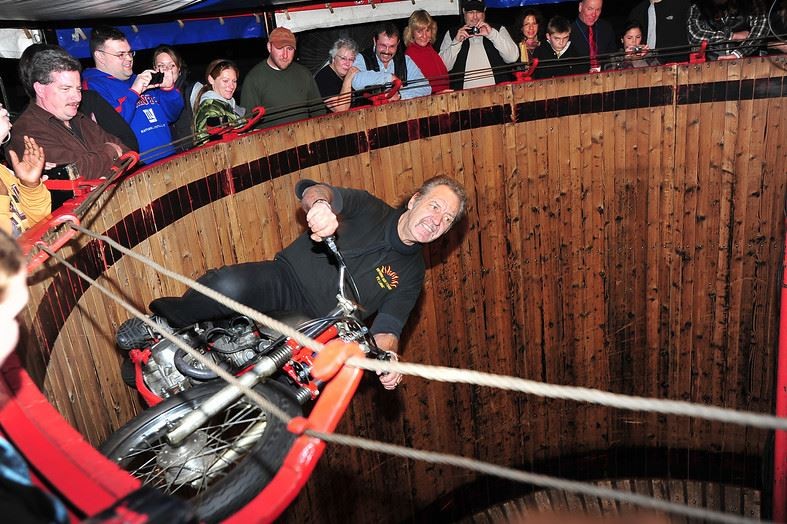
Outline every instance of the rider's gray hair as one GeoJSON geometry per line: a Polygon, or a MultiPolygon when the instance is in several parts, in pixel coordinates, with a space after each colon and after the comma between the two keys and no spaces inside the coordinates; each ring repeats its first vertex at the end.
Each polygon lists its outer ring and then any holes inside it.
{"type": "Polygon", "coordinates": [[[460,206],[453,223],[455,223],[462,219],[466,211],[467,199],[466,189],[456,180],[450,177],[443,175],[437,175],[425,181],[421,187],[416,191],[415,195],[416,202],[424,196],[432,189],[437,186],[443,185],[448,187],[458,198],[460,202],[460,206]]]}
{"type": "Polygon", "coordinates": [[[333,60],[338,53],[341,48],[345,48],[357,55],[358,51],[358,46],[355,41],[348,37],[341,37],[335,41],[332,47],[329,51],[330,60],[333,60]]]}

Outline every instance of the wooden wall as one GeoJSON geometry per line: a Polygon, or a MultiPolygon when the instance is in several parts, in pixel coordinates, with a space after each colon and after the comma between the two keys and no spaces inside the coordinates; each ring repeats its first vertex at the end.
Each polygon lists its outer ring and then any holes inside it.
{"type": "MultiPolygon", "coordinates": [[[[618,72],[447,94],[303,122],[196,150],[131,177],[104,199],[85,224],[192,278],[223,264],[270,257],[305,228],[292,188],[299,177],[364,188],[394,204],[437,172],[454,176],[466,184],[471,203],[466,221],[426,250],[428,269],[424,292],[406,332],[403,354],[407,361],[472,369],[643,396],[686,400],[758,412],[772,411],[787,167],[784,102],[787,85],[784,59],[742,61],[618,72]]],[[[756,482],[768,432],[675,417],[659,416],[410,378],[393,394],[385,391],[369,376],[338,431],[515,466],[587,477],[621,474],[706,476],[743,483],[756,482]]],[[[24,360],[29,371],[65,418],[96,445],[141,408],[138,400],[119,378],[113,332],[127,313],[52,263],[34,275],[24,360]]],[[[442,518],[497,499],[509,487],[454,468],[403,461],[371,453],[331,447],[307,487],[283,518],[284,522],[393,522],[442,518]]],[[[81,267],[142,309],[154,297],[181,293],[184,287],[84,237],[63,250],[81,267]]]]}

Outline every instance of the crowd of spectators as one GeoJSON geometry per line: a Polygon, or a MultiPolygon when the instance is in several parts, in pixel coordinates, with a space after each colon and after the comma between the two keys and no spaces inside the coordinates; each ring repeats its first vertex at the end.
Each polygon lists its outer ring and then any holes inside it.
{"type": "Polygon", "coordinates": [[[339,112],[371,103],[361,94],[384,90],[397,81],[403,86],[391,100],[402,100],[455,90],[489,86],[512,80],[515,72],[524,71],[538,58],[533,77],[538,78],[649,66],[687,60],[689,52],[707,40],[709,59],[728,60],[759,54],[787,52],[787,0],[777,0],[770,10],[763,0],[642,0],[634,6],[619,33],[605,17],[603,0],[579,0],[574,18],[555,15],[546,20],[537,8],[521,9],[512,29],[488,21],[484,0],[464,0],[457,25],[439,28],[438,21],[423,9],[414,9],[403,30],[392,20],[377,24],[366,49],[348,36],[340,36],[327,51],[327,59],[314,73],[296,60],[298,40],[291,30],[282,27],[271,30],[266,43],[268,54],[241,79],[241,69],[230,59],[211,60],[199,81],[193,80],[178,50],[164,44],[153,51],[150,68],[134,74],[135,52],[122,32],[112,27],[94,27],[89,40],[94,66],[82,71],[82,64],[56,45],[35,44],[26,50],[19,62],[19,79],[31,101],[15,122],[12,134],[6,111],[0,108],[0,131],[10,168],[0,168],[0,227],[17,235],[48,214],[53,199],[41,181],[43,175],[54,177],[64,165],[69,177],[99,178],[107,175],[114,162],[127,151],[138,151],[142,162],[147,164],[207,142],[212,128],[235,123],[259,105],[267,111],[257,127],[265,128],[331,112],[339,112]],[[233,97],[241,87],[240,104],[233,97]]]}

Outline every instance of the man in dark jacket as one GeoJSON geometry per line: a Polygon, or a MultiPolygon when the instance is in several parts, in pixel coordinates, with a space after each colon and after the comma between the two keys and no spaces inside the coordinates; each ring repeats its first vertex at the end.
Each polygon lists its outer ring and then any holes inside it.
{"type": "Polygon", "coordinates": [[[571,43],[578,55],[589,59],[585,70],[591,72],[599,72],[603,62],[618,50],[614,31],[610,23],[600,18],[604,0],[581,0],[578,5],[578,16],[572,25],[571,43]]]}
{"type": "Polygon", "coordinates": [[[14,132],[8,147],[21,158],[24,151],[24,136],[32,137],[45,150],[47,162],[57,164],[75,164],[78,174],[89,179],[107,176],[115,160],[129,149],[118,138],[106,132],[93,121],[78,111],[81,102],[80,63],[61,48],[39,50],[31,59],[27,89],[35,94],[35,101],[30,103],[14,124],[14,132]]]}

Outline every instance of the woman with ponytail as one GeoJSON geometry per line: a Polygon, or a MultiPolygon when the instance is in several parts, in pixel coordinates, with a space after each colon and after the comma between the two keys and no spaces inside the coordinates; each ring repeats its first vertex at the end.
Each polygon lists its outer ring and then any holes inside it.
{"type": "Polygon", "coordinates": [[[199,145],[207,141],[209,137],[206,128],[225,125],[236,121],[245,114],[245,109],[237,106],[233,96],[238,84],[239,71],[236,65],[231,61],[222,59],[211,61],[206,70],[206,83],[193,95],[192,104],[194,115],[195,144],[199,145]]]}

